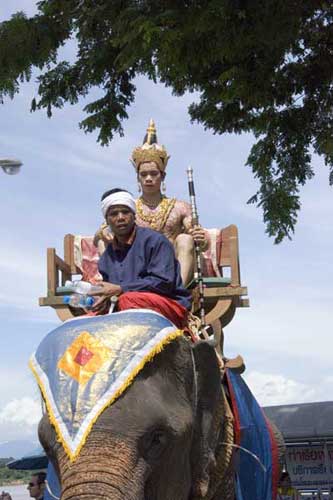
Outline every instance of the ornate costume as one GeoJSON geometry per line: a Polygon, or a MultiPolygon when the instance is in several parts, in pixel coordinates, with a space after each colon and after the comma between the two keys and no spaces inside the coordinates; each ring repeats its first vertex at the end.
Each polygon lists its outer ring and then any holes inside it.
{"type": "MultiPolygon", "coordinates": [[[[142,227],[147,227],[162,233],[171,241],[173,242],[179,234],[188,233],[192,226],[191,208],[189,203],[173,198],[162,196],[161,201],[155,206],[150,205],[141,195],[136,201],[136,223],[142,227]]],[[[167,152],[164,146],[158,144],[156,130],[153,120],[150,121],[147,132],[144,138],[143,145],[135,148],[132,154],[131,161],[137,173],[141,163],[146,162],[154,161],[161,172],[165,172],[168,161],[170,157],[167,152]]],[[[103,224],[97,236],[104,238],[102,232],[108,225],[103,224]]],[[[95,245],[97,239],[95,237],[95,245]]]]}
{"type": "Polygon", "coordinates": [[[191,226],[191,208],[188,203],[172,198],[163,197],[161,201],[157,207],[150,207],[140,198],[136,201],[137,213],[136,220],[138,225],[142,227],[149,227],[165,235],[170,241],[174,241],[177,236],[182,233],[187,233],[191,226]]]}
{"type": "MultiPolygon", "coordinates": [[[[187,233],[191,227],[191,208],[189,204],[174,198],[170,198],[163,196],[160,202],[157,206],[151,206],[142,196],[136,201],[137,211],[137,224],[143,227],[149,227],[164,234],[169,240],[174,241],[177,236],[182,233],[187,233]]],[[[155,162],[160,171],[164,174],[170,156],[168,154],[164,146],[157,143],[157,137],[156,128],[153,120],[150,121],[142,146],[136,147],[133,151],[131,161],[138,175],[140,165],[145,162],[155,162]]]]}
{"type": "MultiPolygon", "coordinates": [[[[191,227],[191,206],[186,202],[172,198],[163,197],[162,201],[155,207],[150,207],[142,201],[141,197],[136,200],[136,222],[138,226],[149,228],[164,234],[172,243],[178,235],[182,233],[187,233],[191,227]]],[[[101,225],[99,232],[95,235],[102,238],[101,232],[108,227],[106,223],[101,225]]],[[[95,236],[95,245],[98,238],[95,236]]]]}
{"type": "Polygon", "coordinates": [[[131,160],[134,167],[137,173],[141,163],[148,162],[155,162],[161,172],[165,172],[166,166],[170,157],[167,152],[164,146],[157,143],[157,137],[155,125],[153,120],[151,119],[148,126],[146,134],[144,138],[143,145],[136,147],[133,151],[131,160]]]}

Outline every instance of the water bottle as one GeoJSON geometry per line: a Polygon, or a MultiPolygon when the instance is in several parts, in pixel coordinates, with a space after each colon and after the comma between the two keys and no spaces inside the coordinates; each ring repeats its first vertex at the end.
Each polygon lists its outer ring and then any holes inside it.
{"type": "Polygon", "coordinates": [[[63,303],[72,307],[77,308],[91,309],[95,303],[95,299],[92,297],[84,294],[74,293],[75,294],[63,296],[63,303]]]}
{"type": "Polygon", "coordinates": [[[65,288],[67,288],[73,290],[75,294],[89,295],[89,294],[101,291],[101,287],[97,285],[93,285],[89,282],[78,280],[70,281],[68,279],[65,283],[65,288]]]}

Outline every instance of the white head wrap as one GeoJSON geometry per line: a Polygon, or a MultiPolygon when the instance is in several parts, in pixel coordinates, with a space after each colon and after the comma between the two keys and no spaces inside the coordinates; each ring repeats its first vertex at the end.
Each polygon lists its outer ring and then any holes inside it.
{"type": "Polygon", "coordinates": [[[125,191],[120,191],[109,195],[101,201],[101,207],[103,215],[105,218],[109,207],[117,205],[122,205],[126,206],[131,209],[136,214],[136,204],[134,199],[132,195],[125,191]]]}

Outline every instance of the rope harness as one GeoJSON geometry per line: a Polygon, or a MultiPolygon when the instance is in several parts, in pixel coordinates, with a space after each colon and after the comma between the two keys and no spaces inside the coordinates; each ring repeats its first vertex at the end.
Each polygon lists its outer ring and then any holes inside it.
{"type": "Polygon", "coordinates": [[[198,380],[196,368],[195,359],[192,348],[191,349],[191,357],[192,361],[193,377],[193,412],[194,418],[195,420],[197,414],[198,398],[198,380]]]}

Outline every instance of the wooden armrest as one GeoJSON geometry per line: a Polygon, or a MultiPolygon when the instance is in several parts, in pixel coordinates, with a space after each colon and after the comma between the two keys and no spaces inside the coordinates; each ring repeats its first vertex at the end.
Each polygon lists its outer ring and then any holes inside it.
{"type": "Polygon", "coordinates": [[[40,297],[39,300],[39,305],[42,306],[49,306],[53,307],[60,306],[64,306],[64,301],[63,296],[57,296],[53,295],[53,296],[44,297],[40,297]]]}
{"type": "Polygon", "coordinates": [[[55,253],[55,264],[58,269],[68,274],[71,274],[71,269],[69,265],[62,259],[57,255],[55,253]]]}
{"type": "Polygon", "coordinates": [[[208,288],[204,289],[204,297],[210,299],[214,299],[224,297],[229,297],[247,295],[247,287],[239,287],[225,286],[227,287],[223,287],[215,288],[217,287],[208,288]]]}

